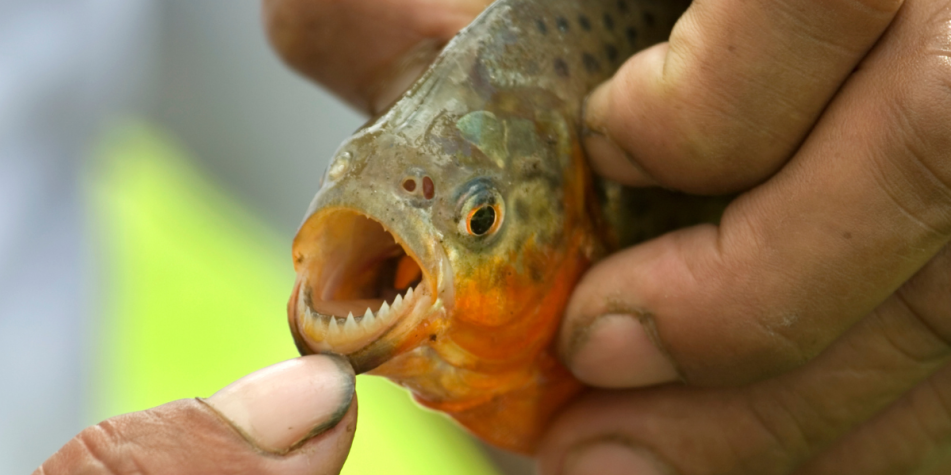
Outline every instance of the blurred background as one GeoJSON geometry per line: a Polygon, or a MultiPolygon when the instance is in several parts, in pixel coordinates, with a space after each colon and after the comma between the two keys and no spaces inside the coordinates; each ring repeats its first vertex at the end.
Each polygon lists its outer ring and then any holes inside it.
{"type": "MultiPolygon", "coordinates": [[[[289,244],[336,146],[365,119],[283,66],[268,46],[261,26],[258,0],[0,0],[0,377],[0,473],[28,473],[84,427],[108,417],[182,398],[207,396],[240,376],[296,354],[286,327],[284,306],[293,281],[289,244]]],[[[361,415],[354,447],[343,473],[484,474],[528,472],[526,460],[486,450],[441,416],[418,409],[404,391],[379,378],[358,377],[361,415]]]]}

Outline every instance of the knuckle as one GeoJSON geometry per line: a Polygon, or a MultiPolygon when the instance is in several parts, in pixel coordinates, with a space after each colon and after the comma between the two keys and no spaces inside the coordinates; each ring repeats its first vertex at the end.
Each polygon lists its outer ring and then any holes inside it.
{"type": "Polygon", "coordinates": [[[778,466],[784,463],[791,465],[791,460],[797,459],[796,455],[809,452],[812,443],[800,415],[801,409],[796,408],[803,403],[790,391],[777,391],[762,387],[757,387],[751,390],[746,401],[747,408],[757,424],[767,435],[765,439],[772,449],[760,448],[761,452],[780,454],[779,460],[774,460],[772,465],[778,466]]]}
{"type": "Polygon", "coordinates": [[[678,187],[688,192],[703,194],[719,194],[748,189],[774,173],[791,153],[786,134],[778,132],[769,124],[765,125],[755,113],[722,103],[719,99],[701,97],[697,94],[684,94],[676,99],[684,106],[679,109],[692,111],[676,118],[675,129],[680,130],[670,154],[684,166],[676,169],[671,168],[672,178],[682,181],[678,187]]]}
{"type": "Polygon", "coordinates": [[[878,157],[877,178],[879,185],[897,207],[929,232],[937,236],[951,236],[951,136],[948,132],[951,128],[951,2],[942,2],[946,5],[937,10],[923,13],[919,11],[908,21],[903,22],[904,30],[896,39],[903,47],[900,61],[896,66],[895,88],[890,103],[891,129],[887,132],[893,136],[896,149],[884,150],[878,157]]]}
{"type": "Polygon", "coordinates": [[[909,103],[904,107],[906,131],[911,138],[911,144],[932,153],[920,154],[923,164],[938,182],[947,188],[951,187],[951,161],[948,156],[948,152],[951,148],[951,134],[947,134],[951,126],[951,2],[941,2],[945,6],[925,15],[924,24],[919,29],[911,57],[912,65],[909,72],[917,80],[911,82],[900,97],[909,103]]]}
{"type": "Polygon", "coordinates": [[[703,60],[690,57],[675,61],[666,57],[676,56],[672,46],[669,54],[662,56],[663,50],[659,49],[648,59],[626,63],[614,76],[612,91],[613,103],[611,121],[615,137],[629,150],[635,151],[636,158],[656,179],[666,186],[697,194],[722,194],[747,189],[769,176],[790,156],[796,141],[781,125],[762,118],[772,114],[735,98],[737,85],[733,79],[708,80],[707,74],[719,70],[711,65],[702,65],[703,60]],[[661,76],[645,79],[645,70],[668,70],[661,76]],[[730,87],[719,87],[725,80],[730,87]],[[684,72],[669,72],[682,67],[684,72]]]}
{"type": "Polygon", "coordinates": [[[778,317],[776,322],[769,323],[764,319],[755,319],[748,323],[756,326],[759,330],[745,332],[743,337],[730,339],[724,342],[722,350],[714,353],[678,355],[686,381],[692,384],[707,386],[731,386],[748,384],[765,380],[798,368],[807,363],[820,353],[829,340],[828,335],[822,335],[820,331],[812,331],[800,322],[801,318],[791,313],[784,316],[778,317]]]}
{"type": "Polygon", "coordinates": [[[111,423],[107,420],[84,430],[75,437],[74,441],[79,452],[79,458],[85,461],[87,465],[96,466],[99,472],[115,475],[138,475],[146,473],[133,456],[126,445],[119,436],[111,423]]]}

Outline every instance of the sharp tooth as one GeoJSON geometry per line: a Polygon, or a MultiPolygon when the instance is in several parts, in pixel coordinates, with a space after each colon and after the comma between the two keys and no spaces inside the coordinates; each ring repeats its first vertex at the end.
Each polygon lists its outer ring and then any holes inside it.
{"type": "Polygon", "coordinates": [[[344,325],[344,331],[350,333],[354,332],[358,328],[353,315],[351,311],[348,316],[344,325]]]}
{"type": "Polygon", "coordinates": [[[337,323],[336,319],[332,314],[329,318],[329,324],[328,333],[331,335],[335,335],[339,333],[340,333],[340,329],[337,323]]]}
{"type": "Polygon", "coordinates": [[[373,326],[376,322],[375,321],[374,315],[371,309],[367,307],[367,310],[363,317],[362,322],[361,320],[361,325],[368,328],[373,326]]]}
{"type": "Polygon", "coordinates": [[[377,312],[377,318],[381,320],[384,320],[388,318],[390,311],[390,306],[384,301],[381,307],[377,312]]]}
{"type": "Polygon", "coordinates": [[[412,299],[413,295],[413,288],[411,287],[407,290],[405,300],[407,301],[412,299]]]}
{"type": "Polygon", "coordinates": [[[394,300],[392,307],[393,308],[399,308],[403,301],[403,299],[402,295],[398,294],[394,300]]]}

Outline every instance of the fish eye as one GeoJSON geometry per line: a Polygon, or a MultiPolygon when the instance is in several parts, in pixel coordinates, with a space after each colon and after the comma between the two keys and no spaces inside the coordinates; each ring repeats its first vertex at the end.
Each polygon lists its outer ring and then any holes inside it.
{"type": "Polygon", "coordinates": [[[473,209],[469,212],[466,221],[466,230],[470,235],[479,236],[485,235],[496,230],[497,226],[499,212],[494,205],[484,204],[473,209]]]}
{"type": "Polygon", "coordinates": [[[505,217],[504,213],[505,207],[503,197],[490,181],[484,178],[478,178],[464,185],[457,196],[458,210],[456,215],[457,230],[461,235],[479,239],[485,239],[497,233],[502,227],[505,217]]]}

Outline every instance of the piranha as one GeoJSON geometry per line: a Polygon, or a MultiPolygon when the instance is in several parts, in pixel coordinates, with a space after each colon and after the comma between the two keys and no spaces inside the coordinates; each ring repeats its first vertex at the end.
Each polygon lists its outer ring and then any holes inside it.
{"type": "Polygon", "coordinates": [[[639,0],[498,0],[455,37],[409,91],[340,146],[322,179],[320,188],[292,245],[297,278],[288,307],[289,323],[301,353],[335,353],[347,356],[356,371],[385,376],[410,390],[421,405],[447,413],[479,437],[502,448],[531,454],[550,417],[583,388],[559,362],[552,343],[573,286],[592,263],[612,250],[687,224],[717,219],[719,208],[664,190],[630,190],[592,177],[580,144],[583,100],[592,88],[609,77],[634,52],[666,39],[673,24],[690,2],[639,0]]]}

